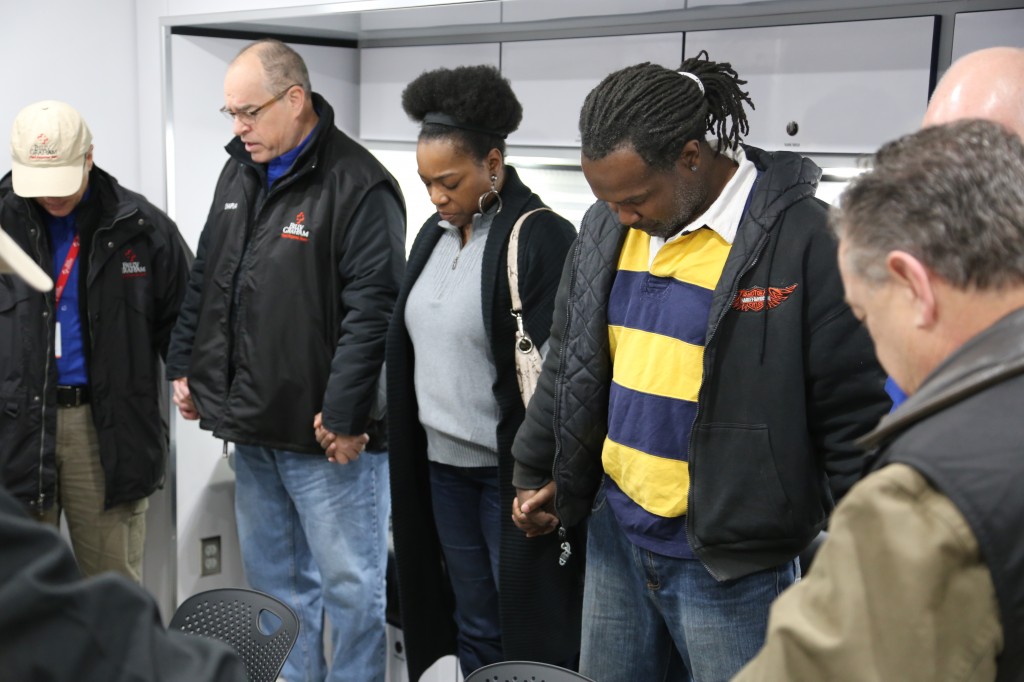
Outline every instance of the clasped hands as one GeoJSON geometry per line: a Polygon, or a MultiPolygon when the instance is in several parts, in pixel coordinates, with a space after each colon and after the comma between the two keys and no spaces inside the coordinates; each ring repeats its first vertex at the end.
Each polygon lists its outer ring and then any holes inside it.
{"type": "Polygon", "coordinates": [[[328,460],[333,463],[346,464],[356,460],[365,449],[369,439],[368,434],[351,435],[337,434],[324,427],[322,419],[322,413],[317,413],[314,418],[313,425],[316,439],[325,452],[328,460]]]}
{"type": "Polygon", "coordinates": [[[513,502],[512,520],[519,529],[525,532],[527,537],[535,537],[548,534],[557,529],[560,522],[554,511],[554,503],[556,488],[556,482],[552,481],[539,489],[534,490],[522,489],[517,489],[517,495],[513,502]]]}

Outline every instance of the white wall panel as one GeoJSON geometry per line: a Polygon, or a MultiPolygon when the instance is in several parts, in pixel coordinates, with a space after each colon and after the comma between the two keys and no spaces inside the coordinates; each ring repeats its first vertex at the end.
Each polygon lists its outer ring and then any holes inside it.
{"type": "Polygon", "coordinates": [[[9,136],[14,118],[23,107],[38,100],[53,99],[66,101],[81,113],[93,133],[95,162],[129,188],[137,189],[139,179],[137,84],[135,38],[135,0],[105,0],[101,12],[93,4],[72,0],[51,0],[47,2],[5,3],[4,17],[0,24],[0,44],[4,58],[3,93],[0,105],[0,175],[10,171],[9,136]]]}
{"type": "Polygon", "coordinates": [[[1007,10],[961,13],[956,15],[954,27],[952,55],[953,60],[971,52],[988,47],[1003,46],[1024,47],[1024,9],[1009,9],[1007,10]]]}
{"type": "Polygon", "coordinates": [[[401,105],[401,93],[409,83],[423,72],[437,68],[484,64],[499,66],[499,45],[494,43],[384,48],[369,48],[360,50],[360,137],[364,140],[399,141],[414,142],[417,138],[419,127],[407,117],[401,105]]]}
{"type": "Polygon", "coordinates": [[[587,94],[608,74],[623,67],[646,61],[659,63],[670,68],[677,68],[682,58],[682,33],[677,33],[513,42],[502,43],[502,72],[510,81],[524,108],[524,118],[519,130],[509,137],[509,145],[579,147],[578,117],[580,109],[587,94]]]}
{"type": "Polygon", "coordinates": [[[915,17],[897,19],[694,32],[687,33],[685,50],[688,58],[706,48],[712,60],[731,62],[740,77],[748,81],[746,86],[756,108],[747,114],[751,129],[746,141],[767,149],[788,149],[820,153],[872,153],[885,141],[917,129],[926,107],[931,67],[934,17],[915,17]],[[798,126],[795,135],[786,131],[791,121],[798,126]]]}

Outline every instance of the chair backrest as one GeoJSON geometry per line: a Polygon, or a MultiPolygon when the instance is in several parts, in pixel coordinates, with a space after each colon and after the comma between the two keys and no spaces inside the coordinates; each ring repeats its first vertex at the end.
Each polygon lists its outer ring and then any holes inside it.
{"type": "Polygon", "coordinates": [[[553,665],[543,663],[523,661],[508,661],[488,665],[478,669],[465,678],[465,682],[592,682],[594,681],[578,673],[553,665]]]}
{"type": "Polygon", "coordinates": [[[232,646],[242,659],[248,675],[253,682],[274,682],[278,675],[297,638],[299,625],[296,615],[286,604],[267,594],[247,589],[227,588],[202,592],[186,599],[176,610],[169,627],[186,633],[220,640],[232,646]],[[266,631],[269,621],[279,621],[279,626],[271,632],[266,631]],[[266,612],[277,618],[261,615],[266,612]]]}

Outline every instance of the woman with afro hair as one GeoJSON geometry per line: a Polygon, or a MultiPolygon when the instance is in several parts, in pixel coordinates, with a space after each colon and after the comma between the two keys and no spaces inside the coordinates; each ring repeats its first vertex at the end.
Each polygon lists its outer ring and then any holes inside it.
{"type": "MultiPolygon", "coordinates": [[[[388,334],[387,375],[393,526],[404,639],[410,679],[415,680],[438,658],[455,652],[465,676],[481,666],[504,660],[535,660],[565,665],[574,661],[579,647],[581,561],[575,556],[559,565],[561,550],[557,535],[528,539],[512,525],[511,445],[525,414],[513,360],[516,330],[506,264],[510,234],[519,216],[545,205],[504,161],[506,136],[518,128],[523,110],[508,81],[492,66],[467,66],[425,72],[407,86],[401,99],[406,113],[421,125],[416,152],[418,173],[437,212],[424,223],[415,240],[388,334]]],[[[526,218],[518,239],[518,278],[525,328],[542,349],[549,334],[555,295],[564,260],[576,233],[570,223],[552,211],[540,211],[526,218]]]]}

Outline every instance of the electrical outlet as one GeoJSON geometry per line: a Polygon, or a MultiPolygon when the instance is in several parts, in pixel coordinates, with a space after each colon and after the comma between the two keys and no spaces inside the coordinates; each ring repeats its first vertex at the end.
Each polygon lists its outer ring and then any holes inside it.
{"type": "Polygon", "coordinates": [[[220,574],[222,569],[221,560],[221,536],[215,536],[201,539],[201,576],[220,574]]]}

